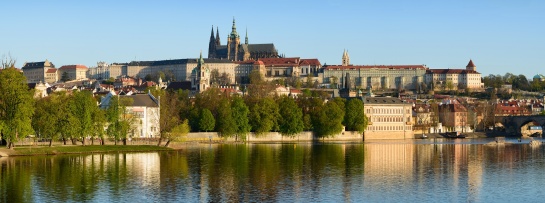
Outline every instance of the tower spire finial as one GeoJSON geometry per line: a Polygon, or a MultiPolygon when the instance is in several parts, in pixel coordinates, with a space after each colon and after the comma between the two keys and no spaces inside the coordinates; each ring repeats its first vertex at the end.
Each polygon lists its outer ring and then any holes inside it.
{"type": "Polygon", "coordinates": [[[246,30],[246,35],[245,40],[245,44],[248,44],[248,36],[247,27],[246,30]]]}

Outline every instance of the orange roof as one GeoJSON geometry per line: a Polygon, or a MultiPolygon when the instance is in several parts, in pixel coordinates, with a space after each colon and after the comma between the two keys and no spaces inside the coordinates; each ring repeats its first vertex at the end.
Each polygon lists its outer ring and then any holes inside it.
{"type": "Polygon", "coordinates": [[[84,65],[66,65],[59,68],[60,69],[64,69],[62,70],[69,69],[87,69],[89,68],[84,65]]]}
{"type": "Polygon", "coordinates": [[[385,69],[420,69],[424,70],[427,68],[423,65],[350,65],[346,66],[338,65],[329,65],[325,67],[325,70],[347,69],[370,69],[374,68],[385,69]]]}
{"type": "Polygon", "coordinates": [[[57,71],[57,69],[53,68],[51,68],[47,70],[46,73],[56,73],[57,71]]]}

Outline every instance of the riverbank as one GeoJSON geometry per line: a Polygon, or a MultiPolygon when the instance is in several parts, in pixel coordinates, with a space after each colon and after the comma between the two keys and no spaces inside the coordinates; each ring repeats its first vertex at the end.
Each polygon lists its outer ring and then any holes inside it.
{"type": "Polygon", "coordinates": [[[50,147],[46,146],[26,146],[16,147],[12,149],[0,148],[0,157],[15,156],[47,155],[68,154],[77,154],[100,153],[107,153],[130,152],[151,152],[162,151],[175,150],[171,148],[152,145],[90,145],[86,146],[76,145],[69,145],[65,146],[54,146],[50,147]]]}

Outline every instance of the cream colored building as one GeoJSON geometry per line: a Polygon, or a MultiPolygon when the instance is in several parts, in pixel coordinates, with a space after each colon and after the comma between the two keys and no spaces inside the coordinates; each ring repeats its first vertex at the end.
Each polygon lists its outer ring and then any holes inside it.
{"type": "Polygon", "coordinates": [[[414,138],[412,118],[412,104],[403,101],[397,98],[389,97],[363,97],[365,115],[368,117],[368,125],[364,135],[364,140],[389,139],[412,139],[414,138]]]}
{"type": "Polygon", "coordinates": [[[84,65],[65,65],[61,67],[60,67],[58,72],[58,76],[61,80],[63,78],[61,77],[65,74],[67,75],[69,79],[68,81],[77,80],[82,80],[87,78],[87,73],[88,69],[89,68],[84,65]]]}
{"type": "Polygon", "coordinates": [[[110,91],[106,96],[102,98],[100,105],[102,109],[108,108],[111,99],[119,99],[115,97],[130,98],[132,101],[131,105],[127,106],[127,114],[133,116],[134,119],[131,125],[131,130],[127,136],[131,137],[146,138],[156,138],[160,136],[160,107],[159,100],[155,98],[152,94],[143,94],[125,95],[121,95],[117,96],[114,91],[110,91]]]}
{"type": "MultiPolygon", "coordinates": [[[[57,78],[55,76],[51,77],[48,77],[48,70],[49,72],[51,68],[56,70],[54,64],[46,60],[42,62],[26,62],[21,69],[22,69],[24,75],[27,79],[27,83],[36,83],[43,82],[52,83],[56,82],[55,78],[57,78]]],[[[50,71],[53,72],[53,70],[50,71]]]]}
{"type": "Polygon", "coordinates": [[[452,85],[451,90],[462,89],[468,88],[471,89],[484,89],[484,84],[482,81],[480,73],[476,71],[476,67],[471,59],[465,69],[430,69],[426,72],[426,76],[425,80],[427,84],[435,89],[443,88],[448,89],[449,84],[452,85]]]}

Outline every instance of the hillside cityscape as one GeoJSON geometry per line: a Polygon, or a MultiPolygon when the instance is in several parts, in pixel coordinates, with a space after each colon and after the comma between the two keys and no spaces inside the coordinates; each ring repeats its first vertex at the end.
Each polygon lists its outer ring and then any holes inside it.
{"type": "MultiPolygon", "coordinates": [[[[218,138],[235,136],[237,140],[245,140],[248,132],[259,134],[275,132],[288,136],[293,136],[305,131],[313,132],[315,136],[330,137],[345,131],[359,131],[364,140],[381,139],[411,139],[428,134],[453,132],[460,133],[499,131],[511,135],[533,136],[542,132],[538,123],[531,122],[519,129],[506,128],[500,121],[502,117],[520,115],[541,115],[544,110],[542,89],[545,85],[545,76],[538,74],[529,81],[525,76],[512,74],[482,76],[471,58],[464,69],[438,69],[416,64],[410,65],[356,65],[351,63],[348,49],[339,56],[339,65],[322,64],[318,58],[289,57],[281,55],[273,43],[251,44],[247,32],[243,43],[237,31],[235,18],[231,30],[223,45],[219,29],[211,29],[207,58],[201,52],[198,58],[190,58],[169,60],[117,62],[111,63],[99,62],[93,68],[82,65],[63,65],[57,68],[52,61],[28,62],[16,70],[23,75],[37,102],[37,108],[29,120],[51,115],[38,113],[52,111],[40,103],[77,97],[79,91],[95,99],[99,109],[108,110],[113,97],[127,98],[122,111],[115,114],[131,115],[125,130],[118,126],[117,133],[110,133],[112,123],[107,124],[108,135],[124,140],[130,138],[163,138],[179,125],[186,124],[186,131],[197,132],[218,132],[218,138]],[[340,111],[336,114],[324,113],[320,111],[340,111]],[[356,110],[361,112],[355,116],[349,114],[356,110]],[[332,103],[338,104],[333,107],[328,105],[332,103]],[[358,100],[359,105],[351,101],[358,100]]],[[[24,131],[39,137],[47,138],[78,139],[59,129],[46,131],[37,122],[33,122],[32,130],[24,131]]],[[[86,109],[78,109],[92,115],[88,124],[80,126],[81,140],[103,138],[102,132],[90,133],[94,122],[105,120],[96,118],[98,114],[86,109]]],[[[13,60],[6,58],[4,62],[4,70],[15,64],[13,60]]],[[[108,118],[118,122],[118,118],[108,118]]],[[[70,116],[56,115],[61,118],[70,116]]],[[[73,113],[77,118],[76,109],[73,113]]]]}
{"type": "Polygon", "coordinates": [[[545,179],[542,174],[545,154],[545,75],[542,71],[545,27],[539,26],[545,18],[545,1],[323,1],[87,1],[3,1],[0,14],[5,28],[0,37],[0,202],[396,202],[542,202],[545,196],[540,190],[545,179]]]}

